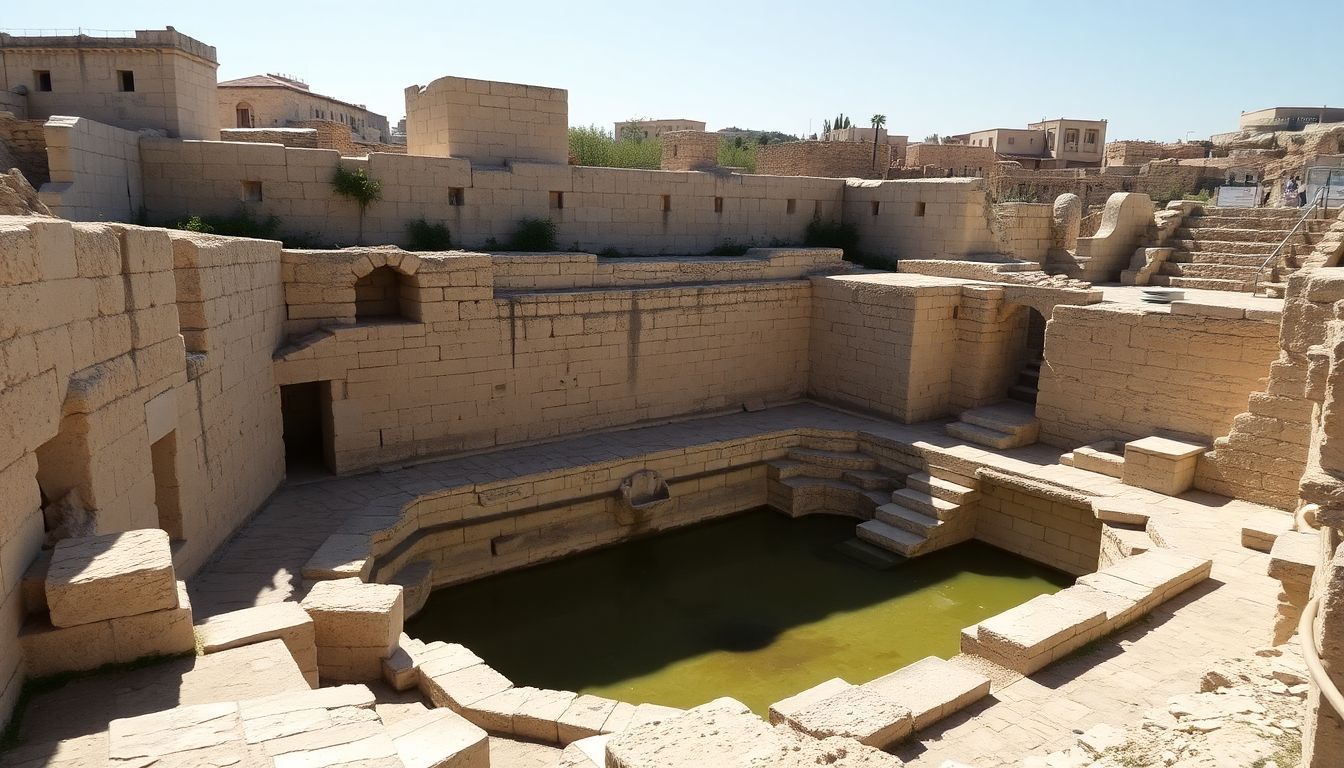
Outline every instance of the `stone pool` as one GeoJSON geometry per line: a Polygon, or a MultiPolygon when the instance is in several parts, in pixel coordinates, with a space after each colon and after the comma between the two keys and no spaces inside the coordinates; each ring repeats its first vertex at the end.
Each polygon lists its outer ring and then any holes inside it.
{"type": "Polygon", "coordinates": [[[635,703],[647,702],[685,708],[730,695],[765,715],[770,704],[835,676],[859,684],[932,654],[947,658],[958,653],[959,630],[1036,596],[1054,592],[1072,583],[1071,577],[977,542],[968,542],[882,570],[854,561],[836,547],[854,537],[854,519],[819,515],[793,519],[764,509],[436,591],[420,614],[406,624],[407,633],[424,641],[442,640],[464,644],[517,684],[594,694],[635,703]]]}

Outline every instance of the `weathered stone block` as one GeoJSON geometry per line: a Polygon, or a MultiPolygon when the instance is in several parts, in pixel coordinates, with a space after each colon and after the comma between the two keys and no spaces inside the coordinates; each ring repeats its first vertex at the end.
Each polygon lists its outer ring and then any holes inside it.
{"type": "Polygon", "coordinates": [[[490,764],[487,732],[447,709],[434,709],[393,723],[386,728],[404,768],[489,768],[490,764]]]}
{"type": "Polygon", "coordinates": [[[230,612],[208,618],[196,627],[205,654],[272,639],[282,639],[310,684],[316,687],[318,683],[317,654],[313,619],[298,603],[285,601],[230,612]]]}
{"type": "Polygon", "coordinates": [[[921,729],[971,704],[990,693],[990,680],[982,675],[934,656],[930,656],[860,686],[893,701],[911,712],[915,729],[921,729]]]}
{"type": "Polygon", "coordinates": [[[60,628],[173,608],[177,606],[178,594],[168,533],[158,529],[145,529],[91,537],[63,540],[56,545],[48,571],[45,591],[52,624],[60,628]]]}

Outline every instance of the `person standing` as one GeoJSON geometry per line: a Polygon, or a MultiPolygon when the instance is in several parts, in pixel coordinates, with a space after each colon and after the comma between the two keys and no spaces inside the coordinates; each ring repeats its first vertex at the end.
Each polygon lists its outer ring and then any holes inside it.
{"type": "Polygon", "coordinates": [[[1295,177],[1298,182],[1298,207],[1304,207],[1307,202],[1307,193],[1305,184],[1301,181],[1300,177],[1295,177]]]}
{"type": "Polygon", "coordinates": [[[1296,177],[1290,177],[1285,181],[1283,198],[1285,207],[1295,207],[1297,204],[1297,196],[1298,186],[1296,177]]]}

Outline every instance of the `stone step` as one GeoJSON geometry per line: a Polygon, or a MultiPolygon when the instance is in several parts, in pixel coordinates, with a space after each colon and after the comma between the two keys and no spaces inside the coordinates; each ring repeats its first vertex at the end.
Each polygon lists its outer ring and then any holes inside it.
{"type": "Polygon", "coordinates": [[[945,434],[979,445],[1000,450],[1016,447],[1017,443],[1015,437],[1010,434],[959,421],[946,425],[945,434]]]}
{"type": "Polygon", "coordinates": [[[1018,372],[1018,383],[1034,386],[1038,383],[1040,375],[1040,370],[1039,365],[1030,368],[1025,367],[1018,372]]]}
{"type": "MultiPolygon", "coordinates": [[[[1291,225],[1281,228],[1265,228],[1243,229],[1205,226],[1181,227],[1175,233],[1178,238],[1186,239],[1269,243],[1276,244],[1289,237],[1291,225]]],[[[1292,232],[1292,238],[1305,240],[1320,234],[1299,229],[1292,232]]]]}
{"type": "Polygon", "coordinates": [[[875,519],[914,534],[927,538],[932,537],[939,527],[944,525],[944,521],[922,512],[911,509],[900,504],[892,503],[878,507],[875,511],[875,519]]]}
{"type": "Polygon", "coordinates": [[[1257,294],[1271,298],[1283,298],[1286,296],[1287,282],[1273,282],[1269,283],[1261,282],[1258,286],[1257,294]]]}
{"type": "Polygon", "coordinates": [[[958,483],[933,476],[925,472],[920,472],[909,475],[906,480],[907,488],[918,491],[958,504],[962,504],[973,501],[979,497],[979,493],[975,488],[962,485],[958,483]]]}
{"type": "Polygon", "coordinates": [[[870,520],[857,525],[855,532],[859,538],[869,543],[897,553],[906,557],[916,557],[928,543],[928,539],[878,520],[870,520]]]}
{"type": "Polygon", "coordinates": [[[960,421],[976,426],[1008,434],[1023,441],[1019,444],[1027,444],[1035,441],[1039,433],[1039,422],[1035,416],[1034,409],[1014,403],[1001,403],[964,411],[960,416],[960,421]]]}
{"type": "Polygon", "coordinates": [[[428,768],[442,766],[489,765],[489,746],[487,732],[447,708],[435,708],[397,721],[386,726],[386,732],[391,739],[401,764],[409,768],[428,768]]]}
{"type": "Polygon", "coordinates": [[[835,467],[830,467],[812,463],[787,459],[780,459],[767,462],[767,477],[781,481],[793,478],[802,477],[824,478],[828,479],[839,480],[845,470],[835,467]]]}
{"type": "Polygon", "coordinates": [[[795,477],[779,481],[777,485],[788,489],[786,497],[780,498],[781,502],[787,499],[790,505],[782,511],[795,515],[822,512],[846,515],[866,519],[870,518],[877,506],[889,502],[888,492],[867,490],[843,481],[824,478],[795,477]]]}
{"type": "Polygon", "coordinates": [[[902,706],[911,712],[916,730],[927,727],[989,695],[991,684],[990,678],[935,656],[929,656],[860,686],[902,706]]]}
{"type": "Polygon", "coordinates": [[[851,438],[809,435],[802,438],[800,447],[810,449],[848,453],[857,453],[859,448],[858,442],[851,438]]]}
{"type": "Polygon", "coordinates": [[[1038,389],[1034,386],[1019,383],[1010,386],[1008,393],[1010,399],[1027,404],[1035,404],[1038,398],[1038,389]]]}
{"type": "Polygon", "coordinates": [[[953,468],[937,465],[930,464],[927,468],[927,472],[931,477],[947,481],[968,488],[978,489],[978,480],[973,475],[968,475],[953,468]]]}
{"type": "Polygon", "coordinates": [[[868,491],[891,491],[900,486],[899,478],[881,471],[869,470],[843,470],[840,476],[841,480],[868,491]]]}
{"type": "Polygon", "coordinates": [[[1275,243],[1246,242],[1219,240],[1200,240],[1184,238],[1175,238],[1167,242],[1168,247],[1191,252],[1209,251],[1225,253],[1260,254],[1267,257],[1275,248],[1275,243]]]}
{"type": "Polygon", "coordinates": [[[874,470],[878,467],[876,460],[871,457],[858,453],[803,448],[792,448],[787,453],[787,458],[797,461],[844,470],[874,470]]]}
{"type": "Polygon", "coordinates": [[[1241,208],[1205,206],[1202,214],[1195,214],[1191,218],[1199,219],[1217,217],[1233,219],[1289,220],[1294,221],[1301,217],[1302,210],[1295,208],[1241,208]]]}
{"type": "Polygon", "coordinates": [[[1243,266],[1226,264],[1190,263],[1174,263],[1168,262],[1161,265],[1160,274],[1176,277],[1184,277],[1205,278],[1247,281],[1253,281],[1261,271],[1260,266],[1243,266]]]}
{"type": "Polygon", "coordinates": [[[1224,264],[1251,267],[1259,267],[1264,263],[1268,254],[1264,255],[1237,253],[1225,253],[1206,251],[1193,252],[1173,250],[1165,263],[1181,263],[1224,264]]]}
{"type": "Polygon", "coordinates": [[[936,497],[930,494],[909,488],[905,488],[892,492],[890,501],[895,504],[943,520],[947,519],[961,508],[961,504],[936,497]]]}

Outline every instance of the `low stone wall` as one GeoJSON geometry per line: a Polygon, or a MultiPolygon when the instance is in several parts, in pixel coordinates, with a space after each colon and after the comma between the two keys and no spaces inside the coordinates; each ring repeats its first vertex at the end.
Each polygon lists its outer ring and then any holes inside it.
{"type": "Polygon", "coordinates": [[[872,143],[804,141],[762,145],[758,147],[756,155],[756,172],[764,175],[880,179],[885,178],[887,169],[891,164],[891,145],[877,144],[876,163],[872,143]]]}
{"type": "Polygon", "coordinates": [[[1199,309],[1145,307],[1110,303],[1085,307],[1059,306],[1048,324],[1036,413],[1041,423],[1041,441],[1069,449],[1105,439],[1136,439],[1164,432],[1212,445],[1213,438],[1226,434],[1235,416],[1246,408],[1247,396],[1262,389],[1261,377],[1278,354],[1278,313],[1228,318],[1198,314],[1199,309]]]}
{"type": "Polygon", "coordinates": [[[50,182],[40,188],[41,199],[57,217],[78,221],[134,221],[142,210],[144,197],[142,168],[139,147],[140,134],[81,118],[53,117],[45,125],[45,136],[48,148],[50,182]]]}
{"type": "Polygon", "coordinates": [[[318,148],[318,131],[310,128],[236,128],[220,130],[221,141],[272,144],[279,144],[287,147],[318,148]]]}
{"type": "Polygon", "coordinates": [[[980,493],[976,518],[975,537],[982,541],[1073,575],[1081,575],[1097,571],[1101,542],[1102,525],[1093,514],[1088,500],[1025,480],[1016,480],[993,472],[983,471],[978,473],[980,493]]]}
{"type": "Polygon", "coordinates": [[[930,166],[946,171],[950,171],[952,176],[987,176],[992,170],[997,160],[994,151],[988,147],[959,144],[942,144],[918,143],[907,146],[905,164],[906,168],[922,168],[930,166]]]}
{"type": "Polygon", "coordinates": [[[843,220],[858,228],[860,250],[870,255],[892,259],[914,258],[953,259],[971,255],[1001,253],[1007,248],[995,228],[991,206],[982,179],[932,179],[884,182],[852,179],[845,182],[843,220]]]}
{"type": "Polygon", "coordinates": [[[326,120],[293,121],[293,127],[312,130],[316,132],[315,148],[336,150],[344,157],[364,157],[371,153],[406,154],[407,150],[406,145],[369,142],[356,138],[347,124],[326,120]]]}
{"type": "Polygon", "coordinates": [[[45,121],[16,119],[0,113],[0,172],[16,166],[35,189],[50,180],[45,133],[45,121]]]}
{"type": "Polygon", "coordinates": [[[1122,165],[1127,166],[1139,166],[1154,160],[1174,158],[1179,159],[1195,159],[1204,157],[1207,151],[1201,144],[1167,143],[1148,141],[1113,141],[1105,144],[1104,162],[1106,166],[1122,165]]]}
{"type": "Polygon", "coordinates": [[[1014,258],[1039,264],[1044,262],[1052,241],[1052,207],[1049,202],[1035,203],[998,203],[993,206],[995,222],[1002,228],[1006,251],[1014,258]]]}
{"type": "Polygon", "coordinates": [[[662,145],[660,169],[667,171],[690,171],[711,170],[718,166],[718,153],[721,140],[718,134],[701,131],[673,131],[662,134],[658,139],[662,145]]]}

